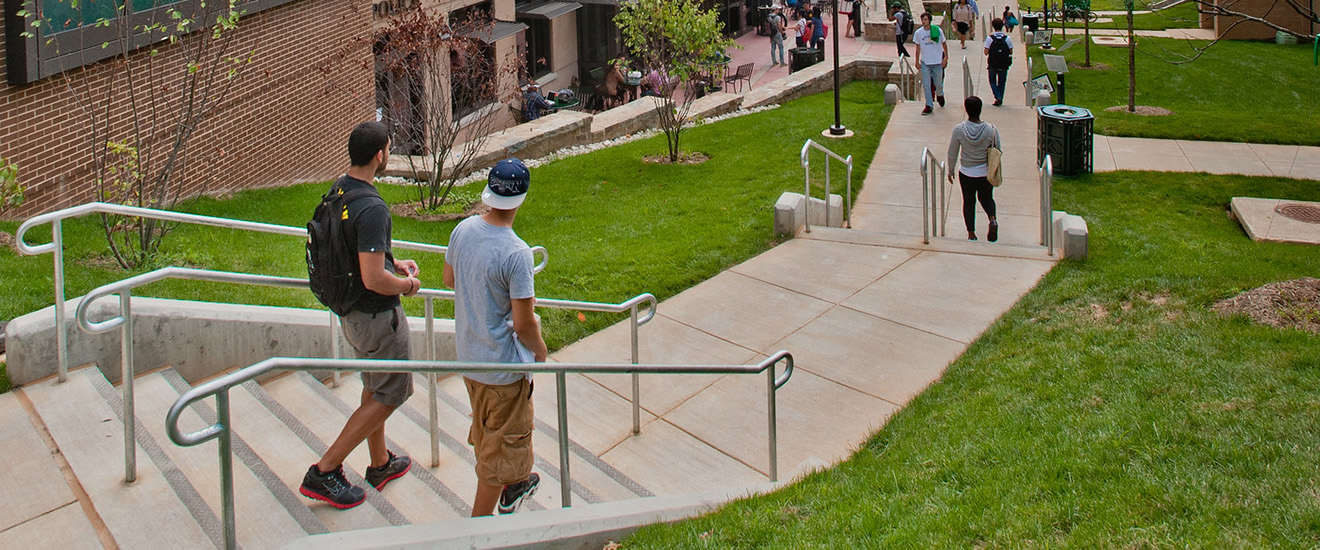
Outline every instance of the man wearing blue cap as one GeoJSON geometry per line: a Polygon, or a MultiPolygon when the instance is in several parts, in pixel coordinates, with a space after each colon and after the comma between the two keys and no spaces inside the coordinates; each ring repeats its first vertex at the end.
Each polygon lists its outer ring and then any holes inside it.
{"type": "MultiPolygon", "coordinates": [[[[530,172],[517,158],[499,161],[491,170],[481,200],[491,209],[483,215],[470,217],[459,223],[451,234],[443,272],[444,283],[455,291],[455,332],[458,361],[505,363],[544,362],[548,353],[535,311],[533,256],[530,248],[511,228],[530,185],[530,172]]],[[[473,517],[492,515],[497,504],[501,514],[513,513],[538,488],[539,476],[533,472],[532,434],[534,429],[531,374],[516,372],[463,373],[472,409],[472,422],[467,440],[474,448],[478,486],[472,512],[473,517]]]]}

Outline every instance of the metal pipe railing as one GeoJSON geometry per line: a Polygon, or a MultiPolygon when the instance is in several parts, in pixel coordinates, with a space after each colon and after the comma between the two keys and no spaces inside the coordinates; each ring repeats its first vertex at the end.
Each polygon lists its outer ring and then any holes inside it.
{"type": "Polygon", "coordinates": [[[921,90],[920,77],[910,59],[910,56],[905,56],[900,58],[899,62],[900,68],[900,87],[904,100],[916,100],[922,97],[918,92],[921,90]]]}
{"type": "Polygon", "coordinates": [[[965,98],[975,95],[975,87],[974,82],[967,57],[964,55],[962,59],[964,95],[965,98]]]}
{"type": "MultiPolygon", "coordinates": [[[[68,344],[65,332],[65,295],[64,250],[62,220],[96,213],[128,216],[174,222],[278,234],[306,238],[308,233],[305,228],[231,219],[97,202],[93,202],[32,217],[21,224],[15,234],[17,248],[22,254],[29,255],[52,253],[54,259],[53,278],[55,309],[57,376],[59,382],[67,381],[68,361],[68,344]],[[25,242],[25,234],[33,228],[48,223],[52,224],[52,240],[48,244],[30,245],[25,242]]],[[[444,254],[448,248],[440,245],[393,240],[393,248],[444,254]]],[[[542,255],[542,260],[533,268],[538,274],[548,262],[548,252],[543,246],[534,246],[533,253],[542,255]]]]}
{"type": "Polygon", "coordinates": [[[827,155],[825,162],[825,196],[824,200],[825,212],[825,226],[830,227],[830,206],[829,201],[831,188],[830,165],[829,160],[832,158],[844,164],[847,169],[847,180],[846,207],[843,213],[843,226],[851,229],[851,197],[852,193],[851,182],[853,167],[853,156],[841,157],[829,149],[808,138],[801,149],[800,154],[800,163],[804,170],[804,192],[805,202],[804,231],[810,234],[811,193],[809,153],[811,149],[816,149],[827,155]]]}
{"type": "MultiPolygon", "coordinates": [[[[136,479],[135,407],[133,389],[136,368],[133,347],[133,318],[131,312],[131,289],[167,279],[180,279],[289,288],[309,288],[307,279],[171,267],[167,267],[99,287],[88,293],[78,304],[75,315],[76,324],[84,331],[95,334],[121,328],[121,384],[125,439],[125,480],[130,483],[136,479]],[[120,315],[99,322],[92,322],[87,318],[89,306],[96,300],[114,294],[120,295],[120,315]]],[[[632,363],[638,363],[638,327],[650,321],[655,316],[657,301],[653,295],[645,293],[619,304],[612,304],[539,298],[536,302],[537,307],[616,313],[629,312],[631,316],[632,346],[632,363]],[[638,314],[643,303],[649,305],[645,314],[638,314]]],[[[454,291],[434,289],[420,289],[417,294],[425,299],[427,359],[435,359],[434,314],[433,299],[454,300],[454,291]]],[[[435,380],[429,379],[428,386],[430,400],[432,467],[439,465],[438,417],[435,380]]],[[[634,374],[633,416],[635,434],[640,432],[640,396],[638,375],[634,374]]],[[[338,350],[338,333],[332,328],[331,339],[332,350],[338,350]]],[[[332,327],[339,317],[330,313],[332,327]]]]}
{"type": "Polygon", "coordinates": [[[923,238],[923,244],[929,244],[931,235],[937,233],[941,236],[945,235],[946,224],[940,224],[934,210],[943,207],[943,218],[947,220],[947,208],[946,191],[943,183],[946,176],[946,163],[938,160],[928,147],[923,147],[920,163],[920,170],[922,178],[923,238]]]}
{"type": "Polygon", "coordinates": [[[511,364],[438,361],[406,361],[287,358],[271,358],[192,388],[177,399],[166,415],[166,429],[171,441],[180,446],[194,446],[219,438],[222,519],[226,549],[237,547],[231,447],[232,430],[228,393],[231,388],[269,372],[324,370],[370,372],[418,372],[428,374],[466,372],[496,372],[555,373],[558,399],[561,501],[563,507],[571,507],[571,478],[569,474],[566,374],[621,373],[680,374],[752,374],[767,373],[767,392],[769,480],[778,482],[776,391],[790,379],[794,369],[792,355],[782,349],[759,363],[750,365],[650,365],[630,364],[526,363],[511,364]],[[217,423],[186,435],[180,431],[179,420],[184,410],[192,404],[212,395],[216,397],[217,423]],[[786,363],[783,373],[777,376],[775,366],[782,361],[786,363]]]}
{"type": "Polygon", "coordinates": [[[1047,153],[1039,169],[1040,185],[1041,244],[1048,247],[1048,255],[1053,257],[1055,248],[1052,215],[1053,211],[1052,206],[1052,157],[1047,153]]]}

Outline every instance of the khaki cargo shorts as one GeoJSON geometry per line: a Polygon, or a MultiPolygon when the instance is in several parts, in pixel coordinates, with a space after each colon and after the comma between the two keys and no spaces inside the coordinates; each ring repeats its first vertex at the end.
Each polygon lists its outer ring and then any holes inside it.
{"type": "MultiPolygon", "coordinates": [[[[406,360],[410,358],[410,332],[405,312],[401,305],[392,309],[377,313],[351,312],[341,318],[343,333],[359,359],[395,359],[406,360]]],[[[400,407],[413,393],[412,373],[365,373],[361,375],[364,389],[372,392],[373,399],[390,407],[400,407]]]]}
{"type": "Polygon", "coordinates": [[[476,474],[479,481],[488,485],[501,486],[516,483],[527,479],[533,467],[532,435],[534,428],[531,380],[526,378],[512,384],[500,386],[487,385],[464,377],[473,413],[473,419],[468,438],[469,444],[473,445],[476,458],[476,474]]]}

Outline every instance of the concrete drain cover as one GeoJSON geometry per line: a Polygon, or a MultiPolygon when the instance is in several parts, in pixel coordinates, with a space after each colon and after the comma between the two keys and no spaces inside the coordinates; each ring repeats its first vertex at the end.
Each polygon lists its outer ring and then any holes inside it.
{"type": "Polygon", "coordinates": [[[1320,224],[1320,207],[1304,204],[1281,204],[1275,208],[1275,212],[1287,218],[1298,221],[1314,224],[1320,224]]]}

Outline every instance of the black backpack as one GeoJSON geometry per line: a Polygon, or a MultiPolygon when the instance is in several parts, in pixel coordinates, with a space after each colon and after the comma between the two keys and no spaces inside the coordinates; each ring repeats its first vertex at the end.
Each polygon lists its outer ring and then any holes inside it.
{"type": "Polygon", "coordinates": [[[912,17],[904,10],[900,10],[900,13],[903,13],[902,32],[905,36],[910,36],[914,33],[915,25],[912,17]]]}
{"type": "Polygon", "coordinates": [[[988,49],[989,50],[987,63],[989,68],[994,69],[1007,69],[1012,65],[1011,49],[1008,44],[1007,36],[1002,34],[993,34],[991,37],[991,43],[988,49]]]}
{"type": "Polygon", "coordinates": [[[310,288],[319,301],[339,316],[347,315],[364,292],[364,287],[360,281],[359,264],[355,247],[349,244],[344,226],[348,221],[348,205],[355,200],[373,195],[372,189],[356,189],[345,193],[341,187],[334,185],[322,198],[307,226],[308,238],[306,249],[306,258],[310,288]]]}

